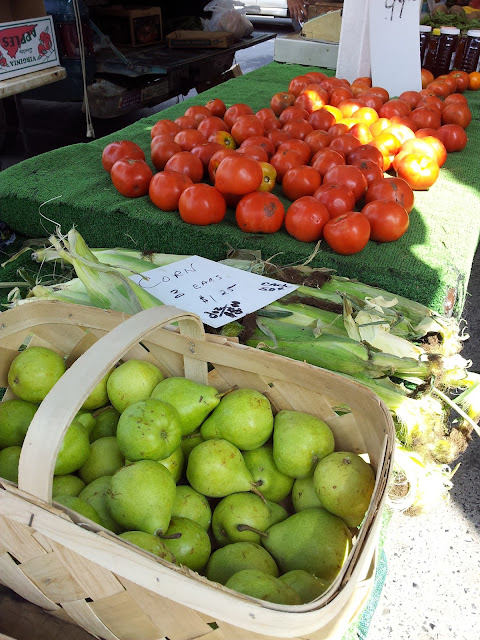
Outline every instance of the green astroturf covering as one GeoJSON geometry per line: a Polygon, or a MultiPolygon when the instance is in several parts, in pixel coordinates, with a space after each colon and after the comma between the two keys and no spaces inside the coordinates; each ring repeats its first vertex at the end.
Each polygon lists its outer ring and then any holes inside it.
{"type": "MultiPolygon", "coordinates": [[[[243,101],[256,110],[268,106],[272,95],[287,88],[290,79],[315,68],[275,63],[229,81],[104,138],[55,150],[27,160],[0,173],[0,218],[25,237],[43,237],[54,231],[57,222],[65,234],[74,224],[90,246],[119,246],[181,254],[197,254],[215,260],[224,258],[228,248],[261,250],[263,259],[275,256],[274,260],[282,264],[303,263],[312,253],[315,243],[301,243],[283,231],[270,235],[246,234],[238,229],[231,209],[221,224],[204,227],[188,225],[181,220],[177,212],[162,212],[151,203],[148,196],[137,199],[126,199],[116,191],[101,164],[101,151],[112,140],[129,139],[139,143],[149,159],[150,130],[158,119],[179,117],[192,104],[204,104],[213,97],[220,97],[228,106],[243,101]]],[[[361,253],[351,256],[338,256],[323,243],[311,266],[332,268],[339,274],[378,286],[426,304],[443,313],[445,299],[451,290],[458,291],[454,312],[459,316],[463,308],[472,261],[478,243],[480,224],[479,190],[480,157],[479,93],[466,92],[474,118],[468,130],[469,142],[464,152],[450,154],[437,182],[428,192],[415,192],[415,207],[410,216],[410,229],[398,242],[381,244],[370,242],[361,253]]],[[[289,206],[277,184],[274,192],[289,206]]]]}

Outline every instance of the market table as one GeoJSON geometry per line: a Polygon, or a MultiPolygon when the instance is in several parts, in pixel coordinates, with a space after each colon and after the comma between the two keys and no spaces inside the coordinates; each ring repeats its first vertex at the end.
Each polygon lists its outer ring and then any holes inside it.
{"type": "MultiPolygon", "coordinates": [[[[119,246],[181,254],[198,254],[215,260],[224,258],[229,248],[260,250],[264,259],[273,257],[281,264],[304,263],[315,249],[314,243],[301,243],[283,231],[272,235],[246,234],[236,226],[233,211],[228,212],[225,221],[218,225],[205,227],[186,225],[176,212],[161,212],[147,198],[125,199],[117,193],[101,164],[101,151],[108,142],[121,139],[135,140],[148,154],[151,127],[159,118],[177,118],[192,104],[204,104],[213,97],[220,97],[228,106],[238,102],[246,102],[255,110],[268,106],[272,95],[287,88],[290,79],[314,68],[273,62],[259,69],[229,81],[101,139],[55,150],[24,161],[0,174],[0,218],[17,232],[27,237],[44,237],[59,225],[64,234],[74,225],[90,246],[119,246]]],[[[426,304],[437,311],[462,315],[473,258],[479,241],[480,223],[478,192],[480,126],[479,121],[479,95],[469,91],[468,98],[474,117],[468,130],[469,142],[463,152],[450,154],[435,185],[428,192],[416,192],[409,231],[398,242],[382,244],[370,242],[361,253],[351,256],[337,255],[323,243],[309,266],[332,268],[339,274],[375,285],[426,304]]],[[[19,265],[18,261],[7,266],[2,275],[3,282],[14,279],[15,270],[19,265]]],[[[288,204],[277,185],[274,191],[288,204]]]]}

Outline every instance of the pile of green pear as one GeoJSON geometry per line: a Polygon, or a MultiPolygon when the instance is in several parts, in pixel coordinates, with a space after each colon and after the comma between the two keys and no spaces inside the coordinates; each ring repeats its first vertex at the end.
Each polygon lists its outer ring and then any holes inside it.
{"type": "MultiPolygon", "coordinates": [[[[56,462],[53,480],[53,500],[117,534],[120,538],[168,562],[184,566],[235,591],[265,601],[290,605],[312,602],[328,589],[345,563],[371,500],[376,478],[372,467],[356,453],[335,450],[334,434],[325,422],[310,414],[292,410],[273,411],[268,397],[251,388],[237,388],[221,394],[213,387],[179,377],[164,377],[157,367],[146,361],[133,359],[119,363],[97,384],[66,431],[56,462]]],[[[24,437],[41,401],[65,371],[65,360],[53,350],[35,345],[19,353],[8,370],[8,384],[15,397],[0,403],[0,478],[18,482],[18,462],[24,437]]]]}

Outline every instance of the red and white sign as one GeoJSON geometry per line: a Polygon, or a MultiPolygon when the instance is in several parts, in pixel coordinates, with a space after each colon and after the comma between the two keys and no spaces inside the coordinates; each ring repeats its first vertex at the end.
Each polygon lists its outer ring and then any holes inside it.
{"type": "Polygon", "coordinates": [[[14,77],[59,65],[58,51],[56,43],[52,16],[5,23],[0,23],[0,80],[14,77]]]}

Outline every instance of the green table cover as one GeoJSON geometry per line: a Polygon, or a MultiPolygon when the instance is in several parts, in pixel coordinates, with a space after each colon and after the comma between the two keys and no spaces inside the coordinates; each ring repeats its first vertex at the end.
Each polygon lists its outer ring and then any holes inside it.
{"type": "MultiPolygon", "coordinates": [[[[224,223],[205,227],[189,225],[181,220],[177,212],[161,212],[148,198],[126,199],[116,191],[101,164],[101,153],[106,144],[114,140],[129,139],[139,143],[149,157],[150,131],[156,120],[165,118],[176,119],[192,104],[204,104],[213,97],[220,97],[228,106],[243,101],[256,110],[269,105],[272,94],[287,88],[291,78],[314,68],[273,62],[259,69],[224,83],[154,115],[143,119],[109,136],[87,143],[68,146],[28,159],[0,173],[0,218],[25,237],[44,237],[55,230],[57,223],[64,234],[74,225],[92,247],[120,246],[167,253],[196,254],[215,260],[224,258],[228,248],[261,250],[263,259],[275,256],[275,261],[283,264],[302,263],[313,253],[315,243],[301,243],[283,231],[273,234],[246,234],[236,226],[233,210],[228,211],[224,223]]],[[[466,92],[474,117],[468,130],[469,142],[463,152],[450,154],[435,185],[427,192],[415,192],[415,203],[408,232],[398,242],[381,244],[370,241],[364,251],[352,256],[337,255],[323,242],[311,266],[332,268],[339,274],[381,287],[423,303],[440,312],[444,312],[446,299],[451,300],[457,292],[453,312],[459,317],[463,309],[471,267],[479,238],[480,220],[478,189],[480,135],[479,114],[480,93],[466,92]]],[[[9,279],[17,265],[13,264],[2,275],[2,281],[9,279]]],[[[277,185],[274,192],[282,198],[281,188],[277,185]]]]}

